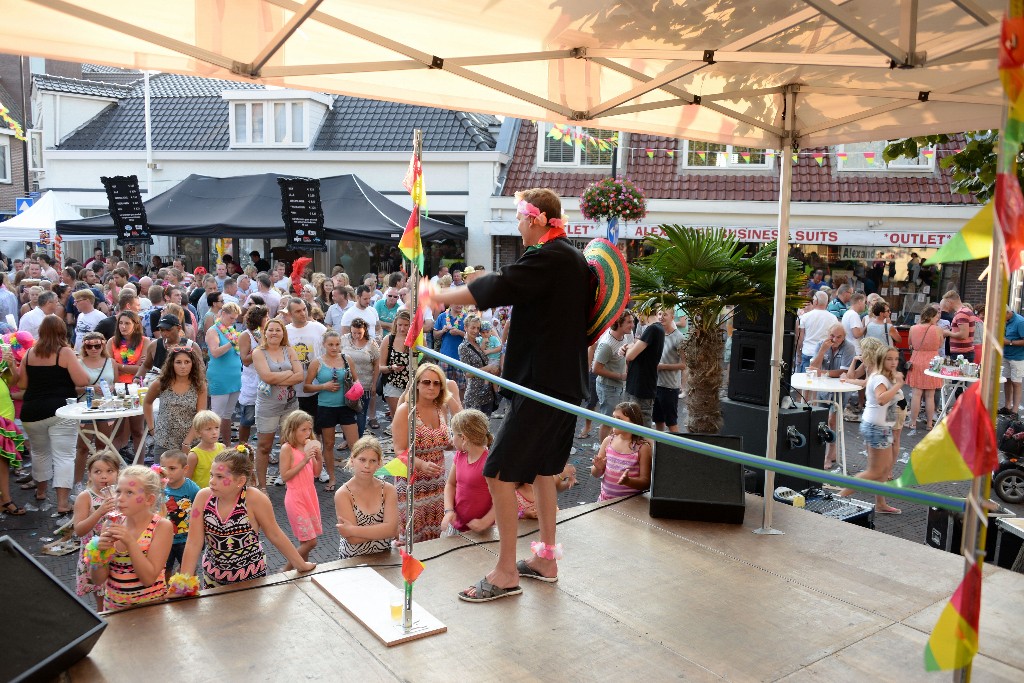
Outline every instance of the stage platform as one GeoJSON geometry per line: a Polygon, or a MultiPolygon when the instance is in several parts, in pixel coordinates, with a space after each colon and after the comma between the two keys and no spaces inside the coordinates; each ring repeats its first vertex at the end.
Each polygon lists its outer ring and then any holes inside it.
{"type": "MultiPolygon", "coordinates": [[[[584,681],[603,680],[866,681],[946,681],[950,674],[924,672],[922,651],[936,619],[961,578],[962,562],[957,556],[784,505],[775,506],[775,526],[786,535],[762,536],[751,533],[761,522],[761,499],[749,495],[744,526],[650,519],[645,496],[562,511],[558,536],[565,549],[559,582],[550,584],[522,579],[523,595],[480,605],[459,601],[455,595],[492,568],[497,544],[477,544],[491,536],[451,537],[418,545],[415,554],[428,565],[415,587],[414,599],[447,625],[447,633],[387,648],[307,577],[290,582],[280,573],[248,589],[216,589],[199,598],[109,615],[109,626],[90,655],[69,672],[74,681],[117,681],[147,670],[161,678],[181,681],[334,680],[387,681],[584,681]]],[[[973,681],[1024,681],[1024,576],[986,565],[979,654],[975,659],[973,681]]],[[[378,569],[396,587],[402,582],[398,567],[378,569]]],[[[359,564],[348,560],[317,567],[322,572],[359,564]]],[[[398,564],[398,552],[374,560],[376,564],[398,564]]],[[[520,539],[520,557],[528,554],[532,533],[520,539]]],[[[388,595],[380,596],[381,612],[388,611],[388,595]]]]}

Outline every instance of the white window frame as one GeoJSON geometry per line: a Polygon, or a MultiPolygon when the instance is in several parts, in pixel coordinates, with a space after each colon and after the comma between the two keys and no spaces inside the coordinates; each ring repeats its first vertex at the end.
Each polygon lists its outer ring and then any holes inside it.
{"type": "Polygon", "coordinates": [[[11,155],[12,149],[11,140],[13,140],[13,135],[5,134],[0,134],[0,147],[4,147],[4,157],[3,162],[0,166],[0,183],[5,184],[13,184],[11,162],[11,155]]]}
{"type": "Polygon", "coordinates": [[[298,148],[303,149],[309,147],[309,108],[304,101],[292,99],[278,100],[229,100],[229,118],[230,148],[298,148]],[[274,105],[284,105],[286,114],[286,132],[284,141],[278,143],[274,139],[274,105]],[[252,107],[255,103],[263,106],[263,142],[253,142],[252,107]],[[238,141],[236,134],[236,106],[244,107],[246,114],[246,132],[245,141],[238,141]],[[293,111],[292,107],[297,104],[302,107],[302,123],[303,139],[296,141],[292,139],[294,130],[293,111]]]}
{"type": "Polygon", "coordinates": [[[29,157],[28,161],[29,167],[29,171],[45,171],[43,132],[41,129],[28,129],[27,134],[29,142],[29,157]],[[34,162],[37,156],[40,162],[37,166],[34,162]]]}
{"type": "MultiPolygon", "coordinates": [[[[886,162],[883,157],[883,151],[888,143],[884,141],[878,141],[870,144],[877,145],[875,161],[874,165],[866,165],[862,167],[847,168],[847,160],[837,157],[837,164],[836,168],[838,172],[855,173],[933,173],[936,168],[936,157],[935,153],[926,163],[915,164],[886,162]]],[[[835,153],[862,154],[864,150],[849,152],[846,144],[835,146],[835,153]]]]}
{"type": "MultiPolygon", "coordinates": [[[[726,161],[725,165],[689,165],[691,140],[683,140],[681,165],[682,169],[693,171],[706,171],[710,172],[732,170],[771,170],[774,166],[774,161],[777,154],[771,155],[765,154],[765,159],[763,163],[751,163],[739,162],[740,154],[734,151],[734,145],[726,145],[725,157],[726,161]]],[[[700,141],[692,141],[707,144],[719,144],[717,143],[704,143],[700,141]]],[[[710,152],[708,153],[720,154],[720,152],[710,152]]]]}
{"type": "MultiPolygon", "coordinates": [[[[611,168],[612,163],[602,164],[582,164],[582,146],[572,142],[573,154],[573,162],[564,162],[548,161],[544,158],[547,135],[553,124],[541,121],[538,125],[537,163],[539,167],[585,169],[598,169],[611,168]]],[[[615,146],[614,153],[616,157],[616,167],[621,170],[623,166],[623,150],[620,144],[615,146]]],[[[600,128],[597,126],[572,126],[575,133],[584,128],[600,128]]],[[[615,132],[621,144],[622,138],[622,132],[615,132]]],[[[563,142],[559,144],[567,144],[563,142]]]]}

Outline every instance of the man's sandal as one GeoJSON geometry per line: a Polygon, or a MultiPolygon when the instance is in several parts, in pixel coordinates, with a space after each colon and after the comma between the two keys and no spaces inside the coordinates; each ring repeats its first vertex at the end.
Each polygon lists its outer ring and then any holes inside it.
{"type": "Polygon", "coordinates": [[[552,577],[544,576],[528,565],[525,560],[519,560],[517,563],[517,570],[520,577],[529,578],[548,583],[553,583],[559,581],[557,576],[552,577]]]}
{"type": "Polygon", "coordinates": [[[517,585],[509,588],[501,588],[494,585],[489,582],[484,578],[468,589],[457,594],[460,599],[468,602],[477,603],[491,601],[506,597],[518,595],[522,593],[521,587],[517,585]],[[469,591],[473,591],[472,595],[469,591]]]}

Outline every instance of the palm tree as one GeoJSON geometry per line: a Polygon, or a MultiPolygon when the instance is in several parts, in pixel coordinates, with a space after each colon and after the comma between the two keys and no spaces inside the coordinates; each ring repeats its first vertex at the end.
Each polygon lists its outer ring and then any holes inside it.
{"type": "MultiPolygon", "coordinates": [[[[686,401],[688,413],[687,429],[692,433],[716,434],[722,426],[720,396],[725,339],[722,326],[725,307],[733,306],[755,316],[757,310],[771,309],[775,290],[775,242],[765,244],[751,256],[746,256],[747,248],[723,229],[697,229],[676,225],[662,225],[665,237],[650,237],[645,240],[645,255],[630,266],[632,296],[642,314],[661,306],[680,307],[688,314],[690,334],[684,348],[685,358],[689,373],[689,391],[686,401]]],[[[789,259],[786,310],[796,310],[801,300],[797,294],[804,281],[801,264],[794,259],[789,259]]]]}

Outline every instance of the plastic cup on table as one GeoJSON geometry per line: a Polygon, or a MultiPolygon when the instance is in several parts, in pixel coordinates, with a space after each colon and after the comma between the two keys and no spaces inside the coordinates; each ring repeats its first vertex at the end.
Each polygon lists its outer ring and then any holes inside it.
{"type": "Polygon", "coordinates": [[[394,624],[401,624],[403,619],[404,597],[404,592],[397,590],[390,592],[389,600],[391,619],[394,624]]]}
{"type": "Polygon", "coordinates": [[[814,384],[817,379],[818,375],[818,370],[815,368],[809,368],[807,371],[808,384],[814,384]]]}

